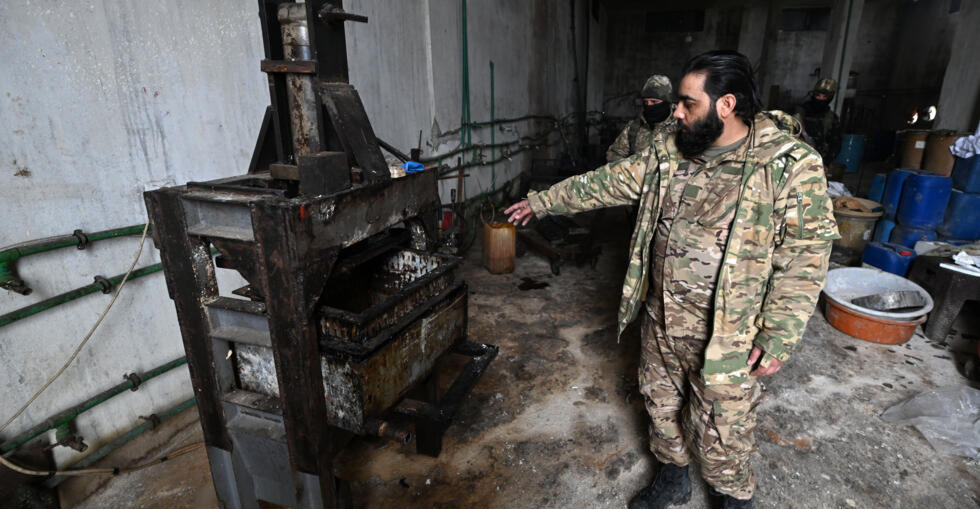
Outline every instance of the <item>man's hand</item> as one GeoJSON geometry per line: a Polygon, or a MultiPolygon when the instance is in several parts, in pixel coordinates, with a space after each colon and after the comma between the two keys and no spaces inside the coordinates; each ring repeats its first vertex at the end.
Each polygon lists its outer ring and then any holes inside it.
{"type": "Polygon", "coordinates": [[[508,221],[513,224],[522,226],[527,224],[534,215],[529,203],[526,199],[514,204],[505,210],[504,215],[510,214],[508,221]]]}
{"type": "MultiPolygon", "coordinates": [[[[765,376],[773,374],[780,370],[782,363],[779,359],[772,358],[768,366],[758,366],[749,373],[753,376],[765,376]]],[[[756,364],[765,353],[760,347],[753,347],[747,362],[747,366],[755,366],[756,364]]]]}

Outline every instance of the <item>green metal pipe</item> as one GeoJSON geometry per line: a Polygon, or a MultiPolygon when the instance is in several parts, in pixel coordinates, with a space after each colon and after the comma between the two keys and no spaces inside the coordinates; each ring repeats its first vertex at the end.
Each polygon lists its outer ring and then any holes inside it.
{"type": "Polygon", "coordinates": [[[849,34],[850,22],[852,14],[853,0],[850,0],[848,4],[848,9],[846,17],[844,34],[841,51],[839,66],[837,74],[838,92],[834,98],[834,111],[839,112],[840,101],[845,94],[846,90],[841,89],[841,85],[847,86],[843,81],[843,70],[846,57],[847,46],[847,42],[849,34]]]}
{"type": "MultiPolygon", "coordinates": [[[[552,115],[525,115],[520,117],[496,119],[492,121],[470,122],[464,126],[458,127],[441,133],[442,136],[447,136],[455,134],[459,132],[466,127],[477,128],[484,128],[499,125],[511,124],[531,120],[545,120],[553,122],[558,121],[558,118],[552,115]]],[[[622,117],[628,119],[632,117],[622,117]]]]}
{"type": "Polygon", "coordinates": [[[130,226],[91,233],[85,233],[79,230],[72,234],[51,237],[20,243],[0,250],[0,262],[6,262],[30,255],[62,248],[118,237],[142,234],[144,224],[130,226]]]}
{"type": "MultiPolygon", "coordinates": [[[[18,309],[0,316],[0,328],[11,323],[90,294],[105,291],[119,284],[126,274],[121,274],[107,279],[108,287],[98,281],[83,287],[75,289],[18,309]]],[[[134,270],[129,277],[129,281],[162,270],[162,264],[156,264],[134,270]]]]}
{"type": "Polygon", "coordinates": [[[466,147],[467,141],[468,125],[470,121],[467,108],[468,96],[468,60],[467,37],[467,8],[466,0],[461,0],[461,127],[462,125],[460,144],[461,147],[466,147]]]}
{"type": "MultiPolygon", "coordinates": [[[[96,395],[83,402],[57,414],[47,419],[0,446],[0,453],[5,454],[36,438],[51,429],[57,429],[68,424],[74,420],[82,413],[106,401],[119,394],[137,387],[133,380],[128,380],[96,395]]],[[[137,376],[141,384],[187,363],[186,357],[180,357],[137,376]]]]}
{"type": "MultiPolygon", "coordinates": [[[[150,429],[194,406],[196,402],[195,398],[191,398],[156,415],[157,420],[149,420],[114,439],[70,467],[74,469],[81,469],[89,467],[109,454],[150,429]]],[[[47,487],[54,488],[68,478],[64,476],[56,476],[44,482],[47,487]]]]}
{"type": "MultiPolygon", "coordinates": [[[[494,65],[493,61],[489,61],[490,73],[490,109],[491,123],[495,122],[495,102],[494,79],[494,65]]],[[[495,163],[491,162],[490,167],[491,165],[491,191],[495,191],[495,163]]],[[[496,129],[491,129],[491,147],[495,145],[495,135],[496,129]]],[[[496,148],[491,148],[491,161],[496,159],[496,148]]]]}
{"type": "Polygon", "coordinates": [[[72,234],[51,237],[25,242],[0,249],[0,287],[26,295],[30,294],[32,291],[18,275],[16,271],[15,262],[23,257],[53,250],[74,246],[83,249],[88,243],[113,238],[141,234],[145,225],[142,224],[107,230],[91,233],[86,233],[79,229],[72,234]]]}
{"type": "Polygon", "coordinates": [[[487,149],[500,148],[520,144],[522,140],[512,140],[510,141],[492,144],[473,144],[465,147],[461,147],[448,152],[425,158],[421,158],[419,162],[426,163],[436,162],[443,159],[465,152],[487,149]]]}

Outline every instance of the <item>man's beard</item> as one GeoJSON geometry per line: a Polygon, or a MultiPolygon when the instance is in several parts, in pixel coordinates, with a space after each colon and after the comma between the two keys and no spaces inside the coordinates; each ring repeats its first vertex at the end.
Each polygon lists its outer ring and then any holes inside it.
{"type": "Polygon", "coordinates": [[[690,128],[682,125],[678,131],[675,139],[677,147],[684,156],[689,158],[697,156],[701,154],[715,142],[722,135],[724,124],[718,116],[713,104],[710,110],[704,118],[697,121],[690,128]]]}

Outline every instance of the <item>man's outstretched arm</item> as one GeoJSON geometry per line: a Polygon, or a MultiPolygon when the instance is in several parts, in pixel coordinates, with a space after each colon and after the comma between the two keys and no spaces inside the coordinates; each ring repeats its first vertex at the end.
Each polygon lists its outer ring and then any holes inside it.
{"type": "Polygon", "coordinates": [[[608,207],[637,204],[641,194],[644,179],[648,171],[659,171],[659,164],[655,147],[652,146],[646,150],[622,160],[607,164],[592,171],[563,180],[545,191],[529,193],[527,199],[517,203],[504,212],[510,215],[509,220],[515,224],[525,224],[531,217],[551,215],[568,215],[608,207]]]}

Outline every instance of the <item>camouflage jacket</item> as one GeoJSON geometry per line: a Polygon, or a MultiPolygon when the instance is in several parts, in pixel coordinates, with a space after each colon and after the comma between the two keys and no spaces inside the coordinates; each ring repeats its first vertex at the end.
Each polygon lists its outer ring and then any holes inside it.
{"type": "Polygon", "coordinates": [[[671,116],[665,120],[656,124],[652,130],[641,116],[635,119],[631,120],[608,149],[606,155],[607,162],[618,161],[645,150],[651,144],[654,135],[661,133],[665,135],[672,133],[677,128],[677,120],[671,116]]]}
{"type": "MultiPolygon", "coordinates": [[[[819,154],[796,138],[800,125],[785,112],[760,112],[751,126],[736,213],[723,257],[714,296],[711,336],[706,349],[702,374],[707,384],[740,383],[748,378],[747,358],[754,343],[771,356],[784,362],[801,336],[825,280],[832,240],[839,237],[819,154]]],[[[544,191],[527,195],[535,215],[568,214],[619,205],[639,204],[639,214],[631,239],[630,256],[619,312],[619,335],[637,315],[647,292],[652,240],[663,197],[681,158],[672,135],[655,135],[648,150],[563,181],[544,191]]]]}

